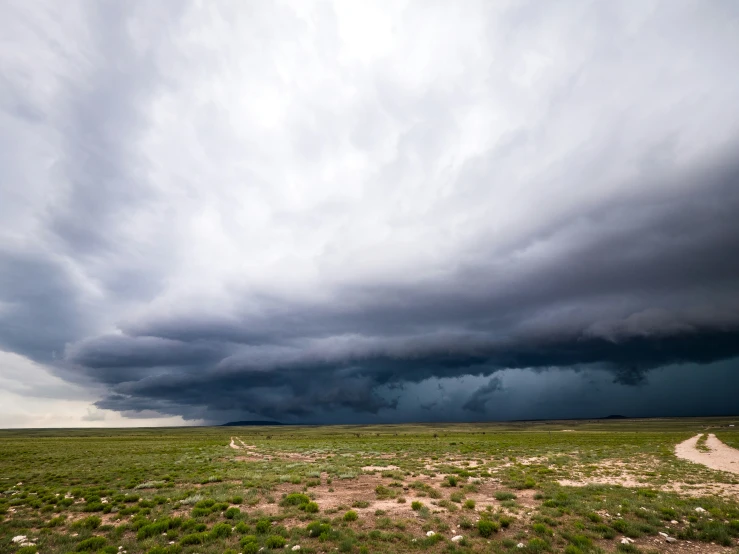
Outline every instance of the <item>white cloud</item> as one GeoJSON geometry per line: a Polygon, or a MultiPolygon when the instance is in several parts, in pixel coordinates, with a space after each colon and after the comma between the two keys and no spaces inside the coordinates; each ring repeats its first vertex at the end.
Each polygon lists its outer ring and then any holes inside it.
{"type": "Polygon", "coordinates": [[[199,421],[185,421],[180,417],[161,417],[132,413],[127,417],[123,417],[120,413],[95,408],[92,403],[100,397],[88,388],[71,384],[50,373],[48,369],[22,356],[0,350],[0,428],[59,428],[108,426],[109,427],[134,427],[184,425],[197,425],[199,421]]]}

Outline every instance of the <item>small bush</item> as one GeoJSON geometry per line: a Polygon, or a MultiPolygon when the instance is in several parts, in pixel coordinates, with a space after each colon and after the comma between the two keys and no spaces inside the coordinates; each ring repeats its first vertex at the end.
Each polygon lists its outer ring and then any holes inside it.
{"type": "Polygon", "coordinates": [[[357,508],[365,508],[369,507],[370,503],[366,501],[362,500],[359,500],[352,503],[352,507],[357,508]]]}
{"type": "Polygon", "coordinates": [[[106,545],[106,539],[102,537],[92,537],[82,541],[77,545],[76,550],[78,552],[94,552],[100,549],[106,545]]]}
{"type": "Polygon", "coordinates": [[[226,523],[221,523],[214,525],[209,534],[210,538],[213,539],[225,538],[230,537],[232,532],[231,525],[226,523]]]}
{"type": "Polygon", "coordinates": [[[242,545],[241,550],[242,554],[257,554],[260,548],[258,542],[250,542],[242,545]]]}
{"type": "Polygon", "coordinates": [[[306,529],[310,537],[318,537],[324,534],[330,533],[331,527],[327,524],[316,521],[309,523],[306,529]]]}
{"type": "Polygon", "coordinates": [[[379,485],[375,488],[375,492],[376,494],[378,499],[386,499],[392,497],[393,494],[391,490],[383,485],[379,485]]]}
{"type": "Polygon", "coordinates": [[[248,525],[245,522],[241,521],[237,523],[236,528],[235,530],[240,534],[244,534],[249,533],[250,529],[248,525]]]}
{"type": "Polygon", "coordinates": [[[231,499],[231,503],[239,505],[243,503],[243,497],[239,496],[235,496],[231,499]]]}
{"type": "Polygon", "coordinates": [[[230,507],[232,508],[227,509],[224,515],[228,519],[233,519],[240,514],[240,509],[235,507],[230,507]]]}
{"type": "Polygon", "coordinates": [[[270,520],[264,519],[260,519],[256,524],[256,532],[259,534],[263,534],[267,533],[270,529],[271,528],[271,524],[270,520]]]}
{"type": "Polygon", "coordinates": [[[265,544],[266,546],[271,549],[283,548],[285,546],[286,542],[285,538],[279,535],[271,535],[266,539],[265,544]]]}
{"type": "Polygon", "coordinates": [[[459,478],[455,475],[449,475],[446,480],[446,484],[451,487],[456,487],[459,481],[459,478]]]}
{"type": "Polygon", "coordinates": [[[241,549],[246,548],[247,544],[258,544],[258,539],[256,536],[252,535],[247,535],[243,537],[242,537],[240,541],[240,546],[243,548],[241,549]]]}
{"type": "Polygon", "coordinates": [[[166,532],[169,528],[169,520],[164,520],[158,522],[147,525],[145,525],[138,530],[137,535],[137,540],[141,541],[146,539],[152,537],[158,536],[166,532]]]}
{"type": "Polygon", "coordinates": [[[537,538],[532,538],[528,543],[527,548],[529,552],[536,552],[534,553],[543,552],[549,549],[549,543],[543,539],[537,538]]]}
{"type": "Polygon", "coordinates": [[[476,504],[475,500],[471,499],[467,499],[464,503],[464,508],[470,510],[474,510],[476,506],[476,504]]]}
{"type": "Polygon", "coordinates": [[[292,493],[286,496],[280,503],[281,506],[301,506],[307,504],[311,502],[310,498],[306,495],[301,493],[292,493]]]}
{"type": "Polygon", "coordinates": [[[56,527],[60,526],[64,524],[67,516],[61,515],[51,519],[47,524],[48,527],[56,527]]]}
{"type": "Polygon", "coordinates": [[[192,510],[191,515],[194,518],[205,517],[211,514],[211,508],[199,508],[197,507],[192,510]]]}
{"type": "Polygon", "coordinates": [[[412,510],[416,511],[420,510],[423,505],[420,501],[413,501],[411,504],[411,506],[412,510]]]}
{"type": "Polygon", "coordinates": [[[308,513],[316,513],[319,511],[319,507],[317,503],[313,502],[308,503],[300,506],[299,508],[304,511],[308,513]]]}
{"type": "Polygon", "coordinates": [[[499,531],[499,525],[495,522],[488,520],[481,519],[477,525],[478,531],[482,537],[490,537],[494,533],[499,531]]]}
{"type": "Polygon", "coordinates": [[[516,499],[516,495],[514,493],[506,491],[500,491],[495,493],[495,498],[499,501],[512,500],[516,499]]]}
{"type": "Polygon", "coordinates": [[[186,535],[180,540],[180,544],[184,546],[191,545],[199,545],[205,543],[205,537],[204,533],[200,532],[201,533],[194,533],[186,535]]]}
{"type": "Polygon", "coordinates": [[[356,511],[351,510],[347,512],[344,515],[343,519],[346,521],[355,521],[358,519],[358,515],[356,511]]]}
{"type": "Polygon", "coordinates": [[[97,529],[101,525],[102,521],[100,517],[96,516],[90,516],[74,523],[72,527],[76,529],[91,529],[89,530],[97,529]]]}

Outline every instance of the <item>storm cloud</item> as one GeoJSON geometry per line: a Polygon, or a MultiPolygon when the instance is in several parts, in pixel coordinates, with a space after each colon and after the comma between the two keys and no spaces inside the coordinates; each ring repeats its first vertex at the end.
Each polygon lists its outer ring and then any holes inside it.
{"type": "MultiPolygon", "coordinates": [[[[0,350],[26,358],[98,398],[83,420],[103,422],[105,411],[211,422],[266,416],[288,422],[381,421],[434,418],[443,411],[458,419],[605,415],[593,401],[571,414],[562,399],[576,394],[612,395],[630,415],[654,415],[649,391],[629,397],[617,392],[659,386],[684,397],[690,389],[663,376],[703,380],[706,388],[739,386],[739,153],[739,80],[734,74],[739,10],[733,2],[510,3],[212,3],[136,2],[9,3],[0,9],[3,73],[0,82],[0,350]],[[531,377],[556,392],[534,392],[531,377]]],[[[730,398],[710,395],[690,408],[703,414],[732,410],[730,398]]],[[[682,415],[679,396],[663,415],[682,415]]]]}

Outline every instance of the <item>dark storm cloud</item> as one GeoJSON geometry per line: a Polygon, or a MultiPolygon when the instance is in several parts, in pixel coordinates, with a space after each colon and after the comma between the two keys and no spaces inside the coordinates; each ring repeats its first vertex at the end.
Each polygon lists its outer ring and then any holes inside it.
{"type": "Polygon", "coordinates": [[[734,8],[726,4],[572,4],[564,19],[557,5],[459,10],[410,4],[398,12],[366,6],[214,5],[80,2],[66,12],[51,2],[35,10],[9,6],[0,28],[19,44],[3,79],[0,143],[0,214],[7,223],[0,232],[0,348],[48,364],[61,377],[107,390],[96,406],[129,415],[168,414],[209,421],[253,415],[299,422],[398,414],[415,390],[426,390],[414,413],[442,411],[451,397],[442,382],[473,382],[459,406],[464,417],[483,417],[511,387],[498,375],[523,367],[538,375],[595,371],[614,387],[643,387],[664,367],[700,367],[739,359],[739,115],[736,105],[734,8]]]}
{"type": "MultiPolygon", "coordinates": [[[[576,245],[555,258],[518,263],[511,254],[499,266],[463,268],[444,281],[405,288],[371,287],[343,290],[330,303],[283,303],[266,298],[262,308],[242,313],[241,319],[211,325],[207,315],[136,321],[122,326],[131,336],[159,336],[179,344],[209,344],[211,349],[221,349],[221,361],[202,365],[196,373],[181,367],[149,379],[131,380],[127,370],[120,374],[119,395],[103,400],[100,407],[123,409],[130,402],[166,400],[170,406],[200,406],[212,411],[246,409],[270,417],[304,417],[343,408],[372,413],[391,406],[397,397],[380,397],[376,390],[389,384],[476,374],[483,375],[506,368],[536,368],[598,366],[612,372],[615,384],[643,385],[650,369],[681,363],[707,363],[739,357],[739,318],[737,314],[739,262],[725,253],[739,250],[739,227],[732,215],[739,207],[739,172],[731,168],[696,176],[704,182],[701,191],[654,205],[649,203],[581,213],[578,220],[547,235],[555,242],[561,233],[576,245]]],[[[145,365],[146,356],[132,346],[127,350],[116,350],[116,364],[121,367],[145,365]]],[[[483,388],[474,393],[465,405],[469,411],[481,412],[493,389],[483,388]]],[[[151,352],[151,366],[159,365],[151,352]]],[[[547,236],[529,240],[547,241],[547,236]]]]}
{"type": "Polygon", "coordinates": [[[495,392],[502,390],[503,386],[501,381],[498,377],[494,377],[489,380],[487,384],[477,389],[463,405],[463,409],[468,410],[473,412],[484,413],[486,408],[486,404],[491,400],[495,392]]]}

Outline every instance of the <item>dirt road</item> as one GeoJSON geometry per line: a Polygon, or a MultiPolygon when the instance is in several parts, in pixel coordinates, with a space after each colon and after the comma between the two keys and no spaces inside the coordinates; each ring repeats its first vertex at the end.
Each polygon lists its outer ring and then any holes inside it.
{"type": "Polygon", "coordinates": [[[702,434],[699,434],[679,444],[675,448],[675,453],[677,457],[696,463],[704,465],[712,469],[724,471],[739,474],[739,450],[734,449],[724,444],[713,434],[709,434],[706,442],[709,452],[701,452],[695,447],[702,434]]]}

